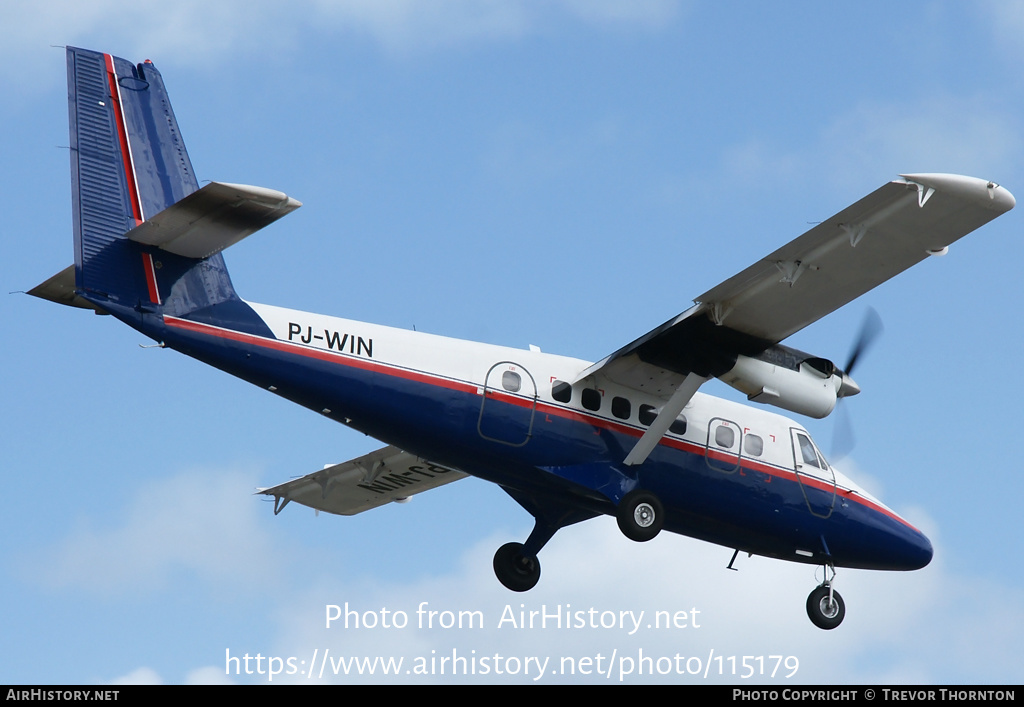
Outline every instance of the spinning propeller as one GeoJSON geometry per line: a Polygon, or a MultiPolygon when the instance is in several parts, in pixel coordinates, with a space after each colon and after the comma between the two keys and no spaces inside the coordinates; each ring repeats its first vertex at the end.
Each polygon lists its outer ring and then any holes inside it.
{"type": "Polygon", "coordinates": [[[865,353],[873,344],[884,330],[883,325],[877,311],[869,307],[863,322],[857,339],[851,351],[849,359],[843,370],[847,376],[852,375],[853,370],[861,355],[865,353]]]}
{"type": "MultiPolygon", "coordinates": [[[[876,310],[869,307],[863,321],[846,365],[842,370],[843,382],[837,395],[840,399],[859,393],[860,389],[850,376],[862,355],[866,353],[882,333],[884,329],[881,319],[876,310]]],[[[837,405],[837,414],[833,436],[831,455],[834,459],[846,457],[856,444],[851,421],[848,413],[843,411],[845,406],[837,405]]]]}

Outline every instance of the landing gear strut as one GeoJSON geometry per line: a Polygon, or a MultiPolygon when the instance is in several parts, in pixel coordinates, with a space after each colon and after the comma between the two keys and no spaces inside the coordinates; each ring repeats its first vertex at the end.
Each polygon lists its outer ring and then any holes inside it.
{"type": "Polygon", "coordinates": [[[540,579],[540,563],[536,556],[524,554],[524,547],[521,543],[511,542],[500,547],[494,555],[493,568],[497,578],[508,589],[518,592],[524,592],[533,588],[540,579]]]}
{"type": "Polygon", "coordinates": [[[554,499],[544,495],[536,496],[505,487],[506,492],[534,517],[535,524],[525,543],[510,542],[500,547],[495,554],[493,560],[494,573],[503,586],[512,591],[521,592],[529,591],[538,583],[541,572],[538,554],[560,528],[597,516],[595,511],[584,510],[558,499],[554,499]]]}
{"type": "MultiPolygon", "coordinates": [[[[830,630],[838,627],[845,617],[845,604],[840,594],[833,589],[832,582],[835,576],[835,572],[833,567],[832,572],[832,579],[827,579],[810,593],[807,600],[806,607],[809,618],[815,626],[825,630],[830,630]]],[[[827,573],[829,568],[825,568],[827,573]]]]}
{"type": "Polygon", "coordinates": [[[630,539],[639,542],[647,542],[659,534],[664,522],[664,513],[662,505],[658,499],[653,493],[640,489],[634,489],[623,497],[618,506],[616,516],[619,527],[623,534],[630,539]]]}

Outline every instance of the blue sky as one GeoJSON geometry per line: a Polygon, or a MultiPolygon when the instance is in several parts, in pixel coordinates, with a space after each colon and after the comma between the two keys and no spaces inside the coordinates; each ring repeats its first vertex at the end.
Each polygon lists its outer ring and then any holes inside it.
{"type": "MultiPolygon", "coordinates": [[[[72,261],[64,52],[49,45],[73,44],[156,63],[164,75],[198,177],[276,188],[304,202],[304,208],[225,253],[237,290],[254,301],[596,360],[686,308],[691,299],[902,172],[955,172],[991,179],[1024,196],[1024,6],[1011,3],[746,3],[550,0],[152,3],[14,2],[0,31],[6,254],[0,265],[5,292],[29,289],[72,261]]],[[[728,572],[729,550],[666,534],[645,545],[630,543],[607,517],[565,529],[542,551],[543,580],[530,594],[513,595],[496,583],[490,565],[495,547],[528,534],[532,519],[498,489],[472,479],[360,517],[338,519],[291,506],[278,517],[251,491],[374,450],[379,444],[173,352],[138,347],[143,337],[111,320],[15,294],[3,296],[3,469],[6,494],[0,527],[0,679],[2,683],[265,682],[267,676],[225,675],[225,652],[309,660],[315,649],[336,656],[571,656],[796,656],[798,673],[764,683],[1021,683],[1024,573],[1016,559],[1022,479],[1018,462],[1022,293],[1018,273],[1021,208],[792,338],[789,344],[843,362],[867,305],[881,313],[886,332],[856,373],[864,394],[847,401],[858,445],[840,467],[926,531],[937,547],[934,563],[916,573],[840,572],[848,618],[835,632],[819,632],[805,618],[804,599],[816,583],[812,568],[750,557],[728,572]],[[700,627],[661,631],[498,629],[501,612],[519,604],[605,611],[700,611],[700,627]],[[325,605],[346,603],[360,611],[479,610],[485,629],[325,629],[325,605]]],[[[331,682],[445,682],[451,676],[377,675],[331,682]]],[[[462,677],[462,682],[534,682],[520,672],[462,677]]],[[[618,677],[549,674],[537,682],[619,682],[618,677]]],[[[624,682],[703,682],[705,677],[628,675],[624,682]]],[[[806,423],[827,451],[834,422],[806,423]]],[[[705,391],[735,397],[717,381],[705,391]]]]}

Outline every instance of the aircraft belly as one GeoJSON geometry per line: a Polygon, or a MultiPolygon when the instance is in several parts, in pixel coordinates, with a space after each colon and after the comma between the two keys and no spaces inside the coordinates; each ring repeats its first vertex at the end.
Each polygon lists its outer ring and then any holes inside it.
{"type": "Polygon", "coordinates": [[[918,569],[931,560],[931,545],[921,533],[900,519],[870,506],[849,495],[836,500],[831,516],[825,517],[811,512],[808,503],[817,508],[832,504],[831,493],[820,489],[802,487],[792,472],[784,469],[768,469],[745,460],[738,470],[730,474],[712,471],[701,454],[676,450],[666,451],[663,444],[656,468],[643,478],[644,486],[657,493],[666,507],[666,530],[747,552],[796,562],[868,569],[918,569]]]}

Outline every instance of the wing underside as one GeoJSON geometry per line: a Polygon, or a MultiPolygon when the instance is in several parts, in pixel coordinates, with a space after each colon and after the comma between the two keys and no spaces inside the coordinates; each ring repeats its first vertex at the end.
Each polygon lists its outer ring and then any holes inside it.
{"type": "Polygon", "coordinates": [[[275,513],[279,513],[291,501],[322,511],[342,515],[354,515],[393,502],[403,502],[411,496],[458,480],[468,475],[461,471],[424,460],[393,447],[389,446],[353,460],[328,467],[316,472],[270,488],[260,489],[258,493],[275,498],[275,513]]]}
{"type": "Polygon", "coordinates": [[[997,184],[979,179],[947,174],[906,175],[885,185],[697,298],[695,306],[582,372],[578,381],[597,374],[627,387],[669,397],[690,373],[706,377],[721,375],[733,366],[738,355],[754,356],[944,248],[1015,206],[1012,194],[997,184]]]}

